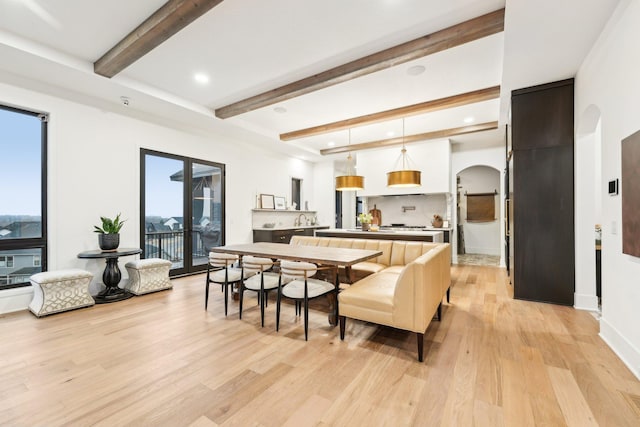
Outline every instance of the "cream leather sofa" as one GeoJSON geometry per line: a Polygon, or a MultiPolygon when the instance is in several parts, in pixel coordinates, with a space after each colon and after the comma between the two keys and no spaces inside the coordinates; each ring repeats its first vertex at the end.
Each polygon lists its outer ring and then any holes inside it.
{"type": "Polygon", "coordinates": [[[423,345],[424,333],[436,313],[439,320],[441,316],[441,304],[445,293],[449,301],[449,291],[451,280],[450,266],[451,262],[450,248],[448,243],[412,242],[294,236],[291,241],[292,245],[300,244],[318,246],[345,247],[380,250],[384,253],[372,261],[356,264],[353,269],[361,272],[372,272],[367,276],[358,280],[338,295],[341,339],[344,338],[347,317],[393,327],[417,333],[418,351],[418,360],[423,362],[423,345]]]}

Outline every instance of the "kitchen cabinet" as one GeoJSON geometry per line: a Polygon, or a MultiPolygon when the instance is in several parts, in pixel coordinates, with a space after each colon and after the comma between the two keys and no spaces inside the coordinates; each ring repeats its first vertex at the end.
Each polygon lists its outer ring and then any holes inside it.
{"type": "Polygon", "coordinates": [[[319,229],[328,228],[327,226],[318,226],[314,227],[302,227],[296,228],[274,229],[253,229],[253,242],[261,242],[284,243],[288,244],[290,241],[293,235],[313,236],[315,230],[319,229]]]}
{"type": "Polygon", "coordinates": [[[513,255],[511,264],[515,298],[520,299],[568,305],[574,304],[575,271],[574,242],[573,143],[574,115],[573,106],[574,92],[573,79],[512,91],[512,173],[509,182],[512,187],[511,209],[512,233],[510,240],[510,249],[513,255]]]}

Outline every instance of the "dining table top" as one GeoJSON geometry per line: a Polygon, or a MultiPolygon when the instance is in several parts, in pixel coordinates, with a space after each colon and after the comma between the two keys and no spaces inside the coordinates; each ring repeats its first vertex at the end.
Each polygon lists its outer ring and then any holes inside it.
{"type": "Polygon", "coordinates": [[[383,254],[380,250],[359,249],[297,245],[278,243],[259,242],[255,243],[239,244],[228,245],[210,248],[212,252],[236,254],[237,255],[248,255],[271,258],[308,262],[325,265],[340,266],[349,267],[353,265],[376,257],[383,254]]]}

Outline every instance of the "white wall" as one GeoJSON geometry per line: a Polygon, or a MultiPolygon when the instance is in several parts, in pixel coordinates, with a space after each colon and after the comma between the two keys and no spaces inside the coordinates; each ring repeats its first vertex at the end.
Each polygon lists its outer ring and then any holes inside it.
{"type": "Polygon", "coordinates": [[[431,222],[434,214],[438,214],[445,219],[447,214],[447,194],[419,194],[417,195],[408,195],[388,196],[370,197],[366,198],[365,211],[373,209],[375,205],[381,212],[382,220],[382,225],[399,224],[404,224],[408,226],[431,226],[431,222]],[[416,210],[403,210],[402,207],[412,207],[416,210]]]}
{"type": "MultiPolygon", "coordinates": [[[[474,149],[462,149],[454,144],[453,146],[451,166],[451,188],[456,189],[456,176],[463,170],[475,166],[488,166],[500,172],[500,186],[498,190],[500,203],[499,214],[500,219],[499,224],[504,224],[504,186],[505,150],[504,146],[474,149]]],[[[499,226],[500,266],[505,266],[504,241],[504,226],[499,226]]],[[[454,238],[452,257],[454,264],[457,260],[457,238],[454,238]]],[[[456,209],[452,209],[452,224],[457,224],[457,218],[456,209]]],[[[457,192],[453,191],[452,207],[457,205],[457,192]]],[[[454,235],[458,232],[456,228],[454,235]]]]}
{"type": "Polygon", "coordinates": [[[471,254],[486,254],[499,256],[501,244],[500,235],[500,209],[501,201],[499,192],[494,198],[495,220],[487,222],[469,222],[466,220],[467,204],[467,198],[464,194],[491,193],[500,189],[500,173],[495,169],[485,166],[473,166],[463,170],[457,175],[460,179],[460,198],[459,202],[460,210],[460,216],[459,223],[463,225],[465,245],[465,252],[471,254]]]}
{"type": "MultiPolygon", "coordinates": [[[[621,177],[621,140],[640,129],[640,111],[638,99],[640,92],[640,51],[636,45],[640,37],[640,0],[622,0],[608,24],[581,67],[576,77],[576,119],[580,120],[590,105],[596,106],[601,113],[601,154],[602,180],[599,189],[602,206],[602,315],[600,323],[600,335],[623,360],[636,376],[640,377],[640,287],[637,279],[640,275],[640,259],[622,254],[621,217],[621,197],[608,197],[605,182],[621,177]]],[[[577,164],[575,173],[576,181],[593,182],[593,171],[586,165],[577,164]]],[[[576,271],[585,268],[584,259],[576,258],[576,271]]],[[[590,214],[577,209],[576,220],[590,214]]],[[[583,146],[576,144],[576,153],[581,159],[583,146]]]]}
{"type": "Polygon", "coordinates": [[[449,178],[451,159],[451,150],[449,140],[445,139],[407,145],[408,162],[407,169],[414,169],[422,171],[421,178],[422,186],[415,188],[387,188],[387,172],[402,169],[402,164],[399,160],[401,152],[401,147],[393,147],[363,151],[358,153],[357,161],[358,173],[365,177],[365,189],[359,192],[360,196],[394,195],[403,194],[430,193],[446,193],[451,192],[449,178]]]}
{"type": "MultiPolygon", "coordinates": [[[[120,212],[127,221],[121,232],[121,247],[139,247],[139,150],[144,148],[218,162],[226,164],[226,240],[228,244],[250,242],[252,238],[251,209],[255,207],[255,193],[291,195],[291,177],[303,178],[302,200],[308,200],[313,207],[314,181],[313,164],[271,153],[243,143],[214,135],[206,137],[158,125],[94,107],[0,83],[0,103],[50,113],[48,148],[48,243],[48,269],[83,268],[95,274],[91,289],[96,294],[104,265],[104,260],[81,260],[76,257],[79,252],[97,248],[97,236],[91,231],[101,215],[112,216],[120,212]]],[[[0,312],[24,309],[30,300],[27,296],[4,291],[0,295],[0,312]]],[[[123,281],[126,277],[126,270],[122,267],[123,281]]]]}

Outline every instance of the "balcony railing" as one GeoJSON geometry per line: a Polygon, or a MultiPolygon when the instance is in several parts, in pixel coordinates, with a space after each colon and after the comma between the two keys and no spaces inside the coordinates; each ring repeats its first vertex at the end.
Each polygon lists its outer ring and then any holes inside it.
{"type": "MultiPolygon", "coordinates": [[[[168,260],[172,262],[172,269],[180,268],[184,267],[184,230],[149,232],[145,233],[145,258],[159,258],[168,260]]],[[[208,254],[203,244],[199,231],[192,231],[192,259],[195,266],[206,262],[208,254]]]]}

